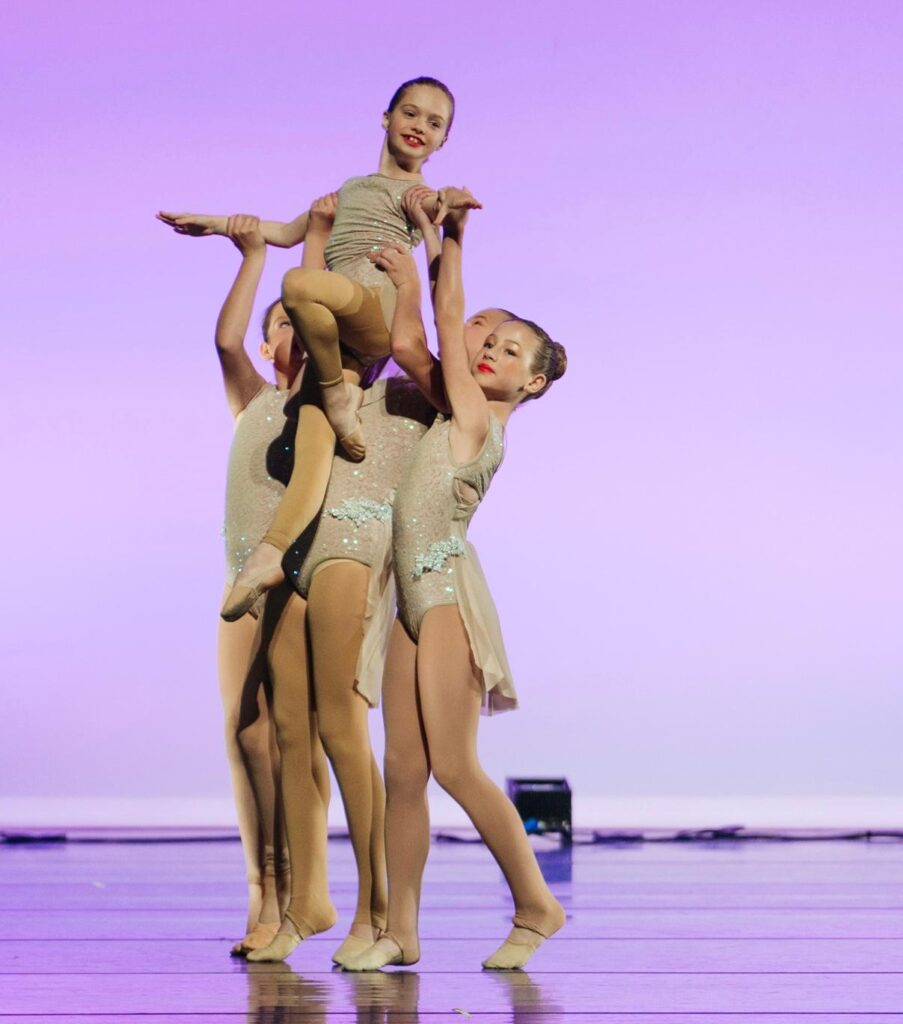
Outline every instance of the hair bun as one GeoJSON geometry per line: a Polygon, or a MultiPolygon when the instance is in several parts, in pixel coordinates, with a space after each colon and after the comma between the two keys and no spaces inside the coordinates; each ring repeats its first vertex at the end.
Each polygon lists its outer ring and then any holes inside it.
{"type": "Polygon", "coordinates": [[[564,347],[560,342],[552,341],[551,344],[552,349],[548,374],[549,381],[556,380],[563,376],[567,368],[567,355],[564,347]]]}

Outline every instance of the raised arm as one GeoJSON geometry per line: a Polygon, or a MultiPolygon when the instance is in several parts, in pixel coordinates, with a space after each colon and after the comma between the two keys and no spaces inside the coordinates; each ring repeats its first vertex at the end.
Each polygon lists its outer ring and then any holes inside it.
{"type": "Polygon", "coordinates": [[[445,391],[452,413],[453,420],[451,438],[452,452],[456,459],[468,459],[475,455],[485,440],[489,424],[487,399],[472,374],[470,360],[464,343],[464,323],[465,303],[462,272],[462,244],[467,208],[461,207],[446,215],[435,297],[435,309],[441,367],[445,391]]]}
{"type": "Polygon", "coordinates": [[[325,249],[337,211],[338,193],[330,193],[314,200],[309,211],[309,220],[305,239],[301,266],[310,269],[326,270],[325,249]]]}
{"type": "Polygon", "coordinates": [[[430,291],[431,304],[434,304],[436,279],[441,251],[441,239],[438,228],[433,222],[429,212],[430,204],[438,194],[424,186],[415,186],[406,191],[403,198],[403,206],[409,219],[421,232],[424,242],[430,291]]]}
{"type": "Polygon", "coordinates": [[[396,303],[390,334],[392,357],[399,366],[417,385],[426,397],[439,411],[448,412],[440,367],[428,349],[421,313],[421,294],[420,281],[413,258],[409,252],[401,246],[391,244],[371,256],[372,261],[387,273],[396,288],[396,303]]]}
{"type": "Polygon", "coordinates": [[[253,365],[245,348],[245,342],[253,306],[266,258],[266,244],[259,229],[259,219],[253,216],[238,215],[227,218],[226,233],[243,256],[236,278],[226,297],[217,321],[215,333],[215,344],[221,367],[228,406],[236,417],[266,382],[253,365]]]}
{"type": "MultiPolygon", "coordinates": [[[[177,213],[161,211],[155,215],[161,221],[174,229],[176,233],[194,236],[227,235],[229,218],[223,215],[213,215],[186,213],[177,213]]],[[[265,243],[282,248],[290,248],[304,241],[308,226],[308,210],[289,222],[271,221],[259,221],[259,228],[265,243]]]]}

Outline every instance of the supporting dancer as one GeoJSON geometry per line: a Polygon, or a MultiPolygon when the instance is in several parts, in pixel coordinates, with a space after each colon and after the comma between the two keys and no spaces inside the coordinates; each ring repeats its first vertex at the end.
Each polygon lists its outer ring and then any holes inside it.
{"type": "MultiPolygon", "coordinates": [[[[246,333],[266,257],[266,246],[256,217],[236,216],[228,218],[226,233],[243,256],[240,267],[217,320],[215,340],[229,408],[236,425],[229,456],[224,529],[227,561],[226,592],[242,571],[244,560],[266,529],[280,501],[284,487],[266,472],[266,451],[284,424],[283,406],[303,367],[304,353],[279,300],[271,304],[264,315],[260,355],[274,365],[275,386],[258,373],[245,350],[246,333]]],[[[278,758],[264,686],[264,668],[257,623],[250,617],[238,623],[218,622],[218,671],[225,716],[225,738],[249,887],[247,935],[231,950],[236,956],[268,944],[279,927],[282,899],[288,887],[281,849],[277,871],[277,844],[283,845],[277,824],[278,758]]]]}
{"type": "MultiPolygon", "coordinates": [[[[384,364],[383,360],[363,370],[364,395],[361,417],[373,441],[365,461],[353,464],[341,451],[324,467],[318,449],[302,444],[311,422],[301,426],[294,470],[272,527],[291,539],[305,530],[312,514],[309,486],[326,497],[311,546],[293,545],[287,562],[296,605],[306,606],[303,622],[286,625],[282,613],[286,583],[268,593],[266,619],[272,638],[268,647],[277,734],[282,758],[283,802],[292,874],[292,895],[278,934],[269,946],[252,954],[250,960],[284,960],[302,940],[331,927],[337,915],[327,896],[326,809],[317,801],[310,770],[312,734],[306,723],[315,723],[340,787],[358,872],[358,900],[349,934],[332,956],[338,964],[370,947],[385,925],[386,901],[384,830],[385,791],[370,746],[366,712],[378,703],[386,647],[395,605],[391,564],[391,503],[405,463],[434,417],[434,410],[411,382],[396,378],[370,384],[384,364]]],[[[345,368],[360,375],[363,368],[345,352],[345,368]]],[[[438,237],[432,232],[428,256],[438,256],[438,237]]],[[[310,416],[320,412],[311,404],[300,410],[310,416]]]]}
{"type": "Polygon", "coordinates": [[[495,610],[472,546],[466,540],[466,527],[503,457],[503,427],[520,402],[542,395],[565,370],[565,351],[533,323],[520,319],[505,320],[486,338],[481,353],[472,361],[467,354],[460,247],[466,212],[459,211],[447,217],[435,298],[442,376],[452,417],[440,417],[417,448],[397,492],[393,525],[395,565],[400,620],[393,628],[385,672],[384,715],[386,728],[387,844],[389,903],[387,930],[370,950],[346,963],[346,970],[374,970],[390,964],[414,964],[419,958],[418,917],[422,875],[430,845],[426,790],[429,774],[464,808],[505,875],[515,903],[514,927],[502,945],[484,961],[484,968],[521,968],[540,944],[564,925],[564,910],[547,887],[516,809],[480,767],[475,742],[481,708],[493,712],[517,705],[495,610]]]}
{"type": "MultiPolygon", "coordinates": [[[[272,945],[248,956],[253,961],[285,959],[303,939],[333,926],[335,909],[311,897],[309,873],[317,886],[325,878],[326,824],[311,815],[310,784],[303,771],[308,739],[301,724],[303,707],[315,706],[319,735],[340,787],[358,873],[358,899],[349,934],[332,957],[339,965],[371,946],[386,923],[386,898],[383,784],[370,747],[367,714],[378,703],[388,634],[394,614],[395,596],[390,564],[392,500],[404,466],[435,414],[412,382],[391,377],[366,388],[360,414],[372,441],[366,459],[357,465],[342,455],[336,455],[315,537],[299,569],[288,578],[307,603],[307,626],[301,649],[290,658],[283,655],[279,631],[270,645],[276,723],[283,768],[283,801],[292,870],[292,898],[272,945]]],[[[292,643],[303,641],[293,630],[292,643]]],[[[270,591],[268,605],[278,591],[270,591]]]]}
{"type": "MultiPolygon", "coordinates": [[[[338,337],[366,363],[389,353],[389,329],[396,299],[391,281],[367,257],[375,249],[390,243],[417,246],[421,236],[404,213],[404,192],[423,183],[422,166],[445,143],[454,117],[454,100],[448,88],[434,78],[422,77],[403,83],[395,92],[383,117],[384,136],[378,173],[350,179],[340,188],[337,218],[325,253],[328,270],[303,267],[288,272],[283,283],[283,303],[317,370],[323,407],[330,425],[351,458],[361,460],[366,450],[357,410],[361,397],[353,377],[343,370],[338,337]]],[[[275,525],[258,548],[248,556],[245,575],[223,606],[223,615],[229,620],[242,616],[263,592],[282,580],[281,562],[288,544],[295,540],[275,525]]],[[[332,443],[324,438],[322,427],[310,428],[303,442],[317,456],[303,461],[313,476],[297,489],[303,495],[308,524],[320,508],[322,468],[332,457],[332,443]]],[[[218,216],[164,213],[157,215],[179,233],[201,235],[222,232],[224,219],[218,216]]],[[[271,245],[292,246],[306,237],[307,214],[287,223],[263,222],[262,231],[271,245]]],[[[458,189],[430,192],[424,203],[429,214],[440,221],[457,200],[458,189]]]]}

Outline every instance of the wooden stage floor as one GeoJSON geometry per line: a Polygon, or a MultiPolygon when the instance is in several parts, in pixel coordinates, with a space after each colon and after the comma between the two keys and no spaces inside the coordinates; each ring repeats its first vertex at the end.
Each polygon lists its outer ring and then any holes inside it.
{"type": "Polygon", "coordinates": [[[903,842],[651,844],[623,847],[575,845],[571,856],[549,841],[536,841],[544,871],[569,913],[568,927],[535,955],[528,972],[483,973],[479,962],[506,932],[510,913],[504,885],[484,846],[434,842],[425,883],[422,922],[423,959],[417,968],[358,976],[331,969],[329,956],[344,934],[353,902],[353,862],[347,841],[330,842],[331,885],[341,918],[332,932],[303,943],[286,964],[251,965],[228,958],[229,944],[242,933],[243,865],[235,841],[172,844],[61,844],[0,846],[0,1021],[106,1024],[113,1021],[177,1021],[192,1024],[232,1021],[317,1023],[462,1021],[531,1024],[616,1024],[841,1024],[903,1022],[903,842]]]}

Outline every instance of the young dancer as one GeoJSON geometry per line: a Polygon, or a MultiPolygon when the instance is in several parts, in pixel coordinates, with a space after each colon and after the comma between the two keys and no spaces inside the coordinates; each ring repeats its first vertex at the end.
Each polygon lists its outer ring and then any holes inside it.
{"type": "MultiPolygon", "coordinates": [[[[367,722],[368,707],[378,704],[385,651],[395,606],[391,566],[391,503],[406,460],[434,417],[434,410],[412,383],[395,377],[366,387],[360,415],[372,440],[367,459],[358,464],[339,453],[320,482],[326,491],[314,538],[299,563],[296,544],[289,551],[289,578],[307,612],[303,628],[285,626],[278,611],[284,600],[285,584],[268,594],[266,617],[275,620],[268,651],[274,694],[274,712],[281,755],[283,803],[292,871],[292,896],[278,934],[270,945],[249,955],[249,959],[272,961],[285,959],[303,939],[332,927],[336,915],[326,893],[326,819],[311,781],[311,735],[305,722],[314,721],[340,786],[358,871],[358,900],[350,932],[332,958],[340,964],[371,946],[385,924],[386,898],[383,783],[371,752],[367,722]]],[[[305,529],[308,521],[302,494],[280,506],[279,529],[290,539],[305,529]]],[[[300,443],[287,494],[318,475],[307,470],[302,460],[319,456],[300,443]]],[[[377,363],[365,372],[365,380],[376,376],[377,363]]],[[[346,365],[358,374],[362,368],[345,357],[346,365]]]]}
{"type": "MultiPolygon", "coordinates": [[[[217,320],[215,340],[229,408],[236,424],[229,457],[225,509],[226,592],[241,572],[245,558],[263,534],[279,504],[284,487],[266,471],[266,451],[285,423],[282,411],[289,390],[303,367],[304,353],[280,302],[273,302],[264,315],[260,354],[274,366],[275,385],[258,374],[245,349],[245,338],[267,251],[256,217],[236,216],[228,218],[226,233],[243,256],[239,270],[217,320]]],[[[277,875],[276,842],[281,846],[277,821],[278,753],[272,740],[271,718],[265,694],[264,675],[257,624],[251,617],[241,622],[218,624],[218,671],[225,716],[225,737],[249,888],[247,935],[231,950],[236,956],[269,943],[278,928],[281,910],[279,889],[288,890],[284,864],[277,875]]]]}
{"type": "MultiPolygon", "coordinates": [[[[292,898],[273,943],[248,956],[253,961],[286,959],[302,940],[333,926],[335,909],[318,897],[326,878],[326,823],[312,813],[309,772],[305,771],[309,739],[303,728],[304,708],[315,706],[319,736],[339,783],[358,872],[358,900],[349,934],[332,957],[339,965],[371,946],[386,922],[386,898],[383,784],[370,748],[367,713],[379,700],[385,651],[395,607],[390,561],[392,500],[405,463],[435,414],[411,382],[391,377],[365,390],[361,416],[372,442],[362,464],[336,455],[315,537],[302,563],[288,578],[307,603],[306,632],[286,638],[296,647],[291,658],[284,652],[281,632],[276,632],[269,648],[277,729],[283,769],[282,794],[292,870],[292,898]]],[[[267,607],[283,587],[268,594],[267,607]]]]}
{"type": "MultiPolygon", "coordinates": [[[[454,116],[454,99],[447,86],[435,79],[423,76],[405,82],[395,91],[382,118],[384,136],[377,174],[348,179],[339,190],[339,208],[326,254],[327,271],[293,270],[286,275],[283,285],[283,303],[317,370],[326,415],[340,441],[353,459],[362,459],[366,447],[355,415],[360,394],[345,386],[338,345],[339,337],[366,362],[387,354],[395,293],[390,281],[366,257],[375,248],[396,242],[415,247],[421,237],[406,217],[402,204],[406,189],[423,183],[422,168],[431,155],[445,144],[454,116]]],[[[224,217],[160,212],[157,216],[180,233],[200,235],[223,232],[226,223],[224,217]]],[[[268,243],[293,247],[305,238],[308,222],[306,213],[289,222],[264,221],[260,227],[268,243]]],[[[427,211],[441,221],[449,206],[444,191],[431,194],[427,211]]]]}
{"type": "MultiPolygon", "coordinates": [[[[360,396],[355,377],[343,370],[338,337],[366,363],[389,353],[389,333],[395,298],[391,279],[367,258],[372,251],[387,244],[417,245],[421,236],[404,211],[405,191],[422,184],[422,164],[445,143],[454,117],[454,100],[448,88],[433,78],[422,77],[404,83],[395,91],[383,116],[384,137],[377,174],[349,179],[341,188],[334,227],[325,254],[327,270],[305,266],[288,272],[283,283],[283,305],[317,369],[324,411],[330,425],[352,459],[361,460],[366,450],[357,412],[360,396]]],[[[243,579],[224,604],[223,615],[229,620],[242,616],[264,591],[282,580],[281,561],[292,540],[277,518],[260,547],[249,555],[243,579]]],[[[308,524],[314,519],[322,501],[324,473],[332,458],[332,442],[319,423],[310,426],[302,443],[312,454],[303,463],[310,475],[293,492],[302,504],[287,517],[295,521],[303,514],[308,524]]],[[[202,235],[222,232],[224,217],[160,212],[157,216],[180,233],[202,235]]],[[[269,243],[285,246],[297,244],[307,234],[307,215],[287,223],[263,222],[262,230],[269,243]]],[[[444,189],[423,197],[422,206],[439,222],[460,200],[460,190],[444,189]]]]}
{"type": "Polygon", "coordinates": [[[466,542],[466,527],[502,459],[504,425],[520,402],[541,396],[566,369],[564,349],[528,320],[507,319],[494,328],[474,361],[467,354],[461,274],[461,242],[466,214],[458,211],[447,218],[435,298],[443,384],[452,416],[439,418],[417,447],[397,492],[393,522],[394,552],[400,621],[393,626],[384,682],[384,716],[386,728],[387,840],[389,903],[387,930],[371,949],[345,964],[348,970],[374,970],[390,964],[413,964],[419,959],[418,916],[421,881],[430,842],[426,786],[430,774],[462,805],[502,869],[515,901],[514,927],[502,945],[484,961],[485,968],[522,968],[537,947],[564,924],[564,912],[546,885],[521,822],[512,804],[484,773],[477,757],[476,734],[481,709],[502,710],[517,703],[495,611],[472,546],[466,542]]]}

